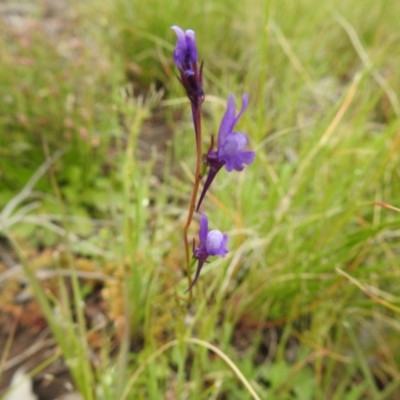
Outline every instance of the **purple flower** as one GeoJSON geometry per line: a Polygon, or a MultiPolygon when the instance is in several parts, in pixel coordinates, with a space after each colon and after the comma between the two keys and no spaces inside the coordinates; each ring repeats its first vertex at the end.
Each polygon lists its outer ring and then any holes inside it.
{"type": "Polygon", "coordinates": [[[185,293],[192,289],[199,277],[202,268],[204,264],[207,260],[209,256],[214,256],[218,255],[224,257],[228,253],[228,249],[226,248],[228,237],[226,234],[222,234],[219,230],[208,231],[208,220],[207,216],[203,213],[200,220],[200,228],[199,235],[200,245],[193,250],[193,257],[198,260],[198,264],[196,272],[194,279],[192,283],[185,293]]]}
{"type": "Polygon", "coordinates": [[[198,57],[195,39],[195,34],[193,30],[186,30],[185,32],[177,26],[171,26],[177,36],[177,40],[173,56],[174,62],[180,72],[179,80],[183,85],[192,104],[195,109],[198,109],[204,100],[204,92],[202,86],[202,68],[203,64],[200,65],[200,69],[198,69],[197,63],[198,57]]]}
{"type": "Polygon", "coordinates": [[[191,69],[193,65],[196,65],[198,57],[197,52],[195,40],[195,34],[193,30],[186,30],[186,33],[180,28],[176,26],[172,26],[172,30],[176,33],[178,39],[176,45],[174,52],[174,61],[176,65],[179,69],[184,71],[186,74],[190,75],[194,74],[194,70],[191,69]]]}
{"type": "Polygon", "coordinates": [[[218,135],[217,144],[217,150],[210,149],[205,156],[206,163],[209,167],[209,172],[204,185],[197,207],[197,212],[205,195],[216,175],[220,169],[224,166],[228,172],[235,170],[239,171],[243,170],[245,165],[249,165],[254,161],[255,155],[255,151],[245,150],[248,140],[245,134],[240,132],[233,132],[235,126],[238,121],[248,106],[248,96],[245,92],[242,97],[242,106],[239,113],[235,116],[235,97],[231,94],[227,103],[227,108],[221,123],[218,135]]]}

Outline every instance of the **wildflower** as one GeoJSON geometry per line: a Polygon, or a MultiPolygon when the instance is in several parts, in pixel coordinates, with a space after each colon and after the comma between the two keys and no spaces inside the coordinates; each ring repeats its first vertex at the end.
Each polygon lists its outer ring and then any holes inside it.
{"type": "Polygon", "coordinates": [[[213,145],[205,156],[205,163],[210,168],[197,206],[197,212],[205,195],[216,175],[220,169],[224,166],[229,173],[234,170],[239,171],[243,170],[245,165],[249,165],[254,162],[255,152],[250,150],[244,150],[248,143],[248,140],[245,134],[240,132],[233,132],[234,127],[248,106],[248,96],[245,92],[242,97],[242,106],[238,115],[235,115],[235,97],[231,94],[228,100],[226,111],[220,125],[217,142],[217,150],[213,150],[213,145]]]}
{"type": "Polygon", "coordinates": [[[195,248],[193,251],[193,257],[198,260],[198,264],[195,276],[193,281],[187,291],[191,290],[197,281],[199,277],[202,268],[204,264],[207,260],[209,256],[214,256],[218,255],[224,258],[228,251],[226,247],[228,238],[227,234],[223,234],[218,230],[214,230],[208,231],[208,219],[206,215],[202,213],[200,223],[199,239],[200,243],[199,247],[195,248]]]}
{"type": "Polygon", "coordinates": [[[178,78],[184,87],[193,107],[194,107],[197,111],[204,100],[204,92],[202,86],[202,71],[203,63],[201,63],[199,70],[197,63],[198,57],[195,39],[195,34],[193,30],[186,30],[185,32],[177,26],[171,26],[177,36],[177,40],[173,58],[176,65],[180,72],[180,77],[178,78]]]}

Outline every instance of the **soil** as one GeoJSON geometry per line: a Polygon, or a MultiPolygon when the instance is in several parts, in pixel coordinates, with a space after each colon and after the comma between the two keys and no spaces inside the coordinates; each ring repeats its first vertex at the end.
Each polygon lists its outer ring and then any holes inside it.
{"type": "MultiPolygon", "coordinates": [[[[60,396],[74,391],[72,380],[64,361],[60,356],[60,352],[52,335],[39,305],[33,295],[33,291],[23,273],[22,268],[17,262],[4,237],[0,242],[0,396],[4,394],[17,370],[21,368],[28,374],[32,372],[33,392],[38,396],[38,400],[51,400],[60,399],[60,396]]],[[[111,332],[112,321],[108,314],[109,310],[103,297],[103,290],[107,283],[103,275],[90,271],[91,261],[77,257],[73,260],[78,270],[80,284],[89,290],[84,305],[84,313],[87,329],[92,332],[87,336],[90,348],[90,355],[95,363],[102,344],[101,337],[96,332],[103,330],[111,332]]],[[[28,260],[30,266],[46,265],[45,269],[35,267],[34,272],[45,292],[51,294],[52,298],[59,298],[59,273],[50,262],[52,254],[60,251],[56,249],[47,249],[40,252],[35,252],[28,260]]],[[[61,269],[65,276],[62,279],[70,299],[72,298],[72,289],[69,271],[61,269]]],[[[115,348],[117,342],[110,335],[112,340],[111,347],[115,348]]],[[[109,281],[114,284],[117,281],[110,276],[109,281]]]]}
{"type": "MultiPolygon", "coordinates": [[[[18,298],[19,293],[12,293],[13,288],[9,285],[1,285],[0,324],[0,354],[3,358],[3,363],[0,364],[0,397],[6,391],[15,372],[22,367],[28,373],[53,357],[56,351],[56,345],[44,318],[36,301],[32,298],[26,300],[21,304],[18,298]],[[9,300],[13,297],[15,301],[13,305],[9,300]]],[[[71,392],[73,388],[68,371],[62,359],[58,358],[49,366],[33,377],[33,388],[39,400],[53,400],[65,393],[71,392]]],[[[0,279],[5,273],[4,268],[0,268],[0,279]]],[[[0,253],[0,258],[4,260],[4,248],[0,253]]]]}

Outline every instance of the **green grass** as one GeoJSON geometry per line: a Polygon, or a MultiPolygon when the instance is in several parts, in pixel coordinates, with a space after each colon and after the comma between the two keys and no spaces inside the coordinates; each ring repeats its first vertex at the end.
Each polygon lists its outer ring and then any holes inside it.
{"type": "Polygon", "coordinates": [[[78,388],[86,399],[251,399],[397,399],[400,395],[400,357],[398,346],[400,304],[398,263],[400,214],[375,202],[399,207],[399,113],[400,74],[398,18],[400,5],[396,0],[380,2],[250,1],[199,2],[118,0],[113,2],[76,4],[64,18],[68,28],[56,40],[40,29],[28,31],[29,46],[23,45],[26,38],[3,24],[0,45],[5,61],[0,67],[0,208],[0,234],[7,237],[21,255],[27,273],[78,388]],[[171,60],[175,38],[169,26],[176,24],[196,31],[199,53],[205,63],[204,146],[208,146],[210,135],[217,132],[228,94],[234,93],[238,100],[244,90],[250,94],[250,105],[238,128],[249,135],[257,160],[242,173],[219,174],[204,204],[213,227],[229,233],[229,255],[205,266],[190,303],[182,296],[187,287],[182,236],[194,171],[195,147],[189,112],[171,60]],[[93,366],[87,356],[91,328],[85,326],[82,305],[85,289],[76,278],[78,255],[88,256],[96,271],[110,275],[102,292],[114,325],[112,330],[99,329],[104,346],[93,366]],[[59,298],[47,297],[30,271],[26,248],[51,247],[62,244],[66,250],[65,268],[71,270],[73,299],[69,299],[60,280],[59,298]],[[58,151],[63,152],[36,184],[15,201],[17,195],[38,168],[58,151]],[[165,137],[163,153],[152,150],[151,129],[160,129],[165,137]],[[57,304],[65,325],[59,325],[51,307],[57,304]],[[110,357],[114,335],[120,344],[117,356],[110,357]],[[72,29],[78,38],[78,50],[71,45],[72,29]]]}

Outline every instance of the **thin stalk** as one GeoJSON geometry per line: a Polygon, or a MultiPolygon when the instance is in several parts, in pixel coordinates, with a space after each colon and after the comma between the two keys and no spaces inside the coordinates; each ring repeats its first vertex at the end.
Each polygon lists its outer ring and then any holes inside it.
{"type": "MultiPolygon", "coordinates": [[[[188,216],[183,232],[184,244],[185,248],[188,283],[188,287],[191,288],[192,281],[191,277],[190,260],[188,233],[189,228],[192,221],[195,208],[195,205],[200,183],[201,177],[201,162],[202,158],[201,149],[201,117],[200,106],[196,109],[192,108],[195,129],[197,157],[196,155],[196,166],[195,179],[190,202],[188,216]]],[[[192,290],[190,289],[190,299],[192,296],[192,290]]]]}

